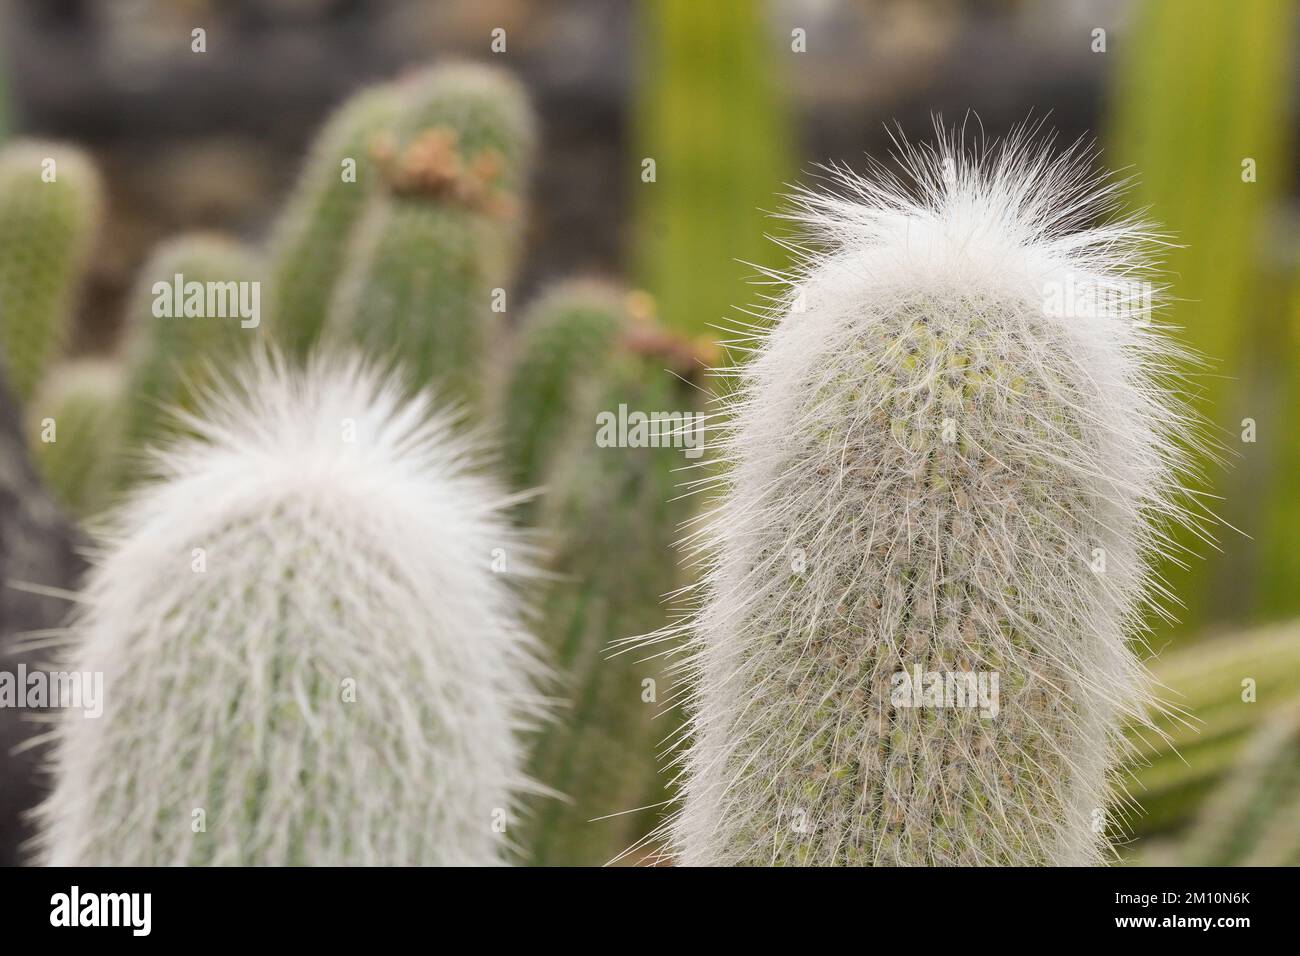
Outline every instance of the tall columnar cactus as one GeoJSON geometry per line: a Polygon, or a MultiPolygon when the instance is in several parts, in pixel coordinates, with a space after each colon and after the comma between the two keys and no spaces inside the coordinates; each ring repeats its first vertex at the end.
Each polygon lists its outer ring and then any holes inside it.
{"type": "Polygon", "coordinates": [[[217,370],[245,355],[249,347],[263,338],[263,327],[260,321],[260,270],[250,249],[230,238],[214,234],[189,234],[162,243],[141,268],[127,306],[127,383],[124,392],[124,436],[127,456],[133,458],[142,446],[160,437],[177,420],[172,417],[172,407],[192,408],[195,395],[217,370]],[[240,316],[239,303],[252,307],[254,294],[259,311],[257,322],[240,316]]]}
{"type": "Polygon", "coordinates": [[[68,711],[58,726],[53,760],[56,788],[41,809],[40,857],[52,864],[493,864],[509,859],[515,801],[525,783],[520,733],[541,711],[532,687],[539,668],[534,641],[522,628],[520,599],[508,576],[492,573],[494,548],[510,552],[512,576],[525,568],[521,545],[500,512],[508,499],[477,471],[476,451],[420,393],[414,399],[355,360],[323,359],[298,374],[277,360],[257,361],[186,421],[196,437],[182,438],[156,459],[160,480],[136,491],[116,516],[115,531],[90,578],[66,668],[103,676],[102,717],[68,711]]]}
{"type": "Polygon", "coordinates": [[[1273,713],[1250,738],[1249,744],[1223,783],[1203,806],[1197,824],[1184,842],[1184,861],[1187,865],[1208,866],[1253,865],[1300,866],[1300,704],[1294,703],[1273,713]]]}
{"type": "Polygon", "coordinates": [[[1300,443],[1291,431],[1290,417],[1300,405],[1300,370],[1292,358],[1300,352],[1300,269],[1292,276],[1280,331],[1280,341],[1270,339],[1269,347],[1276,350],[1280,359],[1274,367],[1282,377],[1281,388],[1271,381],[1267,384],[1277,392],[1274,434],[1275,456],[1270,456],[1272,481],[1260,526],[1259,571],[1256,583],[1263,611],[1270,615],[1294,615],[1300,607],[1295,585],[1300,579],[1300,550],[1293,545],[1300,537],[1300,497],[1295,494],[1294,483],[1300,472],[1300,443]]]}
{"type": "Polygon", "coordinates": [[[507,305],[502,293],[513,269],[521,237],[522,197],[533,150],[533,117],[522,92],[507,75],[485,67],[458,64],[434,68],[401,84],[402,107],[391,136],[373,146],[384,192],[372,202],[347,255],[347,268],[331,306],[328,330],[364,346],[373,354],[400,354],[418,382],[434,384],[448,398],[473,402],[481,398],[484,364],[498,315],[507,305]]]}
{"type": "Polygon", "coordinates": [[[556,658],[567,704],[538,742],[532,766],[535,777],[566,799],[538,802],[527,837],[532,862],[543,865],[601,865],[632,849],[652,828],[668,789],[658,758],[677,724],[665,713],[673,706],[660,659],[634,652],[612,654],[615,639],[661,627],[667,618],[666,597],[680,582],[670,560],[671,544],[686,512],[676,487],[691,450],[701,432],[694,426],[695,391],[674,375],[689,376],[694,362],[692,345],[655,327],[646,296],[588,282],[568,282],[550,291],[528,314],[503,416],[507,464],[520,489],[544,487],[537,509],[554,579],[543,607],[541,634],[556,658]],[[642,414],[676,412],[680,417],[658,428],[655,448],[633,433],[642,414]],[[630,426],[620,442],[619,418],[630,426]]]}
{"type": "Polygon", "coordinates": [[[729,467],[700,540],[705,569],[701,609],[688,627],[689,729],[681,807],[665,826],[672,852],[684,864],[1089,864],[1103,860],[1117,756],[1126,748],[1120,721],[1147,706],[1146,673],[1129,645],[1143,600],[1160,592],[1145,571],[1166,519],[1183,517],[1187,503],[1174,478],[1183,454],[1170,433],[1189,422],[1167,382],[1181,358],[1144,306],[1152,233],[1132,220],[1086,225],[1112,207],[1114,190],[1089,176],[1077,149],[1052,160],[1023,135],[986,151],[904,148],[903,178],[878,167],[865,179],[843,170],[840,195],[803,193],[800,203],[811,249],[778,316],[740,373],[720,454],[729,467]]]}
{"type": "Polygon", "coordinates": [[[522,324],[519,346],[504,393],[501,414],[502,441],[506,475],[522,490],[539,485],[566,433],[572,430],[575,419],[587,420],[590,409],[580,408],[584,384],[601,371],[626,332],[629,308],[628,292],[594,280],[569,280],[555,287],[530,306],[522,324]]]}
{"type": "Polygon", "coordinates": [[[796,170],[791,150],[798,139],[784,97],[780,65],[801,59],[790,50],[791,37],[770,31],[769,5],[745,0],[649,0],[637,5],[638,73],[635,141],[638,149],[634,195],[637,211],[636,257],[639,280],[656,296],[663,319],[670,327],[692,334],[706,334],[746,292],[746,275],[735,263],[769,261],[778,250],[764,239],[764,206],[796,170]]]}
{"type": "Polygon", "coordinates": [[[18,141],[0,150],[0,360],[5,362],[11,386],[23,400],[31,395],[49,362],[56,357],[71,326],[81,270],[99,224],[102,203],[99,175],[88,157],[69,145],[39,141],[18,141]]]}
{"type": "Polygon", "coordinates": [[[395,83],[364,90],[349,99],[326,124],[314,143],[299,182],[277,224],[273,243],[270,312],[278,344],[302,356],[314,344],[321,330],[338,277],[343,270],[354,230],[378,184],[378,173],[371,150],[396,117],[400,99],[395,83]]]}
{"type": "MultiPolygon", "coordinates": [[[[1225,499],[1225,519],[1263,541],[1266,553],[1277,535],[1280,549],[1292,550],[1289,537],[1265,510],[1267,497],[1255,491],[1266,483],[1251,473],[1286,454],[1285,418],[1277,430],[1267,428],[1268,397],[1247,400],[1251,375],[1242,373],[1253,349],[1277,349],[1277,332],[1269,326],[1281,291],[1264,266],[1271,212],[1287,193],[1296,165],[1288,148],[1290,71],[1295,60],[1298,8],[1288,0],[1253,0],[1245,17],[1237,7],[1208,0],[1146,0],[1134,6],[1125,39],[1117,47],[1111,151],[1117,164],[1131,165],[1139,180],[1131,198],[1133,209],[1149,209],[1180,241],[1168,254],[1171,295],[1171,323],[1183,328],[1187,343],[1216,362],[1211,374],[1198,374],[1191,384],[1200,409],[1243,454],[1242,467],[1213,475],[1207,490],[1225,499]],[[1243,417],[1259,418],[1261,429],[1256,445],[1239,444],[1243,417]]],[[[1253,610],[1279,619],[1300,614],[1300,594],[1286,575],[1290,562],[1254,561],[1247,537],[1225,534],[1220,551],[1190,562],[1178,547],[1157,571],[1177,590],[1186,608],[1179,614],[1182,631],[1163,628],[1173,636],[1207,631],[1207,619],[1240,620],[1253,610]],[[1263,607],[1247,606],[1262,589],[1263,607]],[[1269,587],[1281,575],[1281,587],[1269,587]]],[[[1195,549],[1201,544],[1193,533],[1181,532],[1174,542],[1195,549]]]]}
{"type": "Polygon", "coordinates": [[[85,358],[54,366],[28,404],[29,431],[36,464],[57,500],[75,514],[83,517],[95,514],[108,504],[121,440],[121,415],[124,385],[121,364],[111,359],[85,358]]]}

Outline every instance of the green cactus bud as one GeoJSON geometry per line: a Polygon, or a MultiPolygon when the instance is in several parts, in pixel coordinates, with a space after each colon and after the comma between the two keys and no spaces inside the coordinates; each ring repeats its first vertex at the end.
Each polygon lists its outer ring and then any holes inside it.
{"type": "Polygon", "coordinates": [[[388,84],[363,91],[348,99],[327,122],[311,149],[298,184],[276,226],[272,244],[273,258],[269,313],[278,344],[301,357],[314,344],[320,332],[356,226],[376,188],[378,176],[371,151],[377,137],[389,128],[398,113],[399,97],[395,84],[388,84]]]}
{"type": "Polygon", "coordinates": [[[11,386],[23,400],[31,395],[47,366],[57,355],[70,331],[82,267],[99,225],[102,204],[100,178],[89,157],[69,145],[37,141],[19,141],[0,149],[0,358],[5,362],[11,386]]]}
{"type": "Polygon", "coordinates": [[[533,117],[521,91],[506,74],[479,66],[456,65],[435,68],[401,84],[402,107],[391,137],[376,143],[373,153],[383,181],[383,193],[372,202],[356,234],[328,321],[328,332],[360,344],[373,355],[400,355],[417,383],[431,383],[444,397],[473,403],[481,397],[485,360],[518,248],[522,219],[522,195],[533,148],[533,117]]]}
{"type": "Polygon", "coordinates": [[[107,358],[71,360],[53,368],[29,401],[27,410],[36,464],[56,498],[73,513],[84,518],[100,512],[109,502],[120,439],[123,376],[120,364],[107,358]]]}

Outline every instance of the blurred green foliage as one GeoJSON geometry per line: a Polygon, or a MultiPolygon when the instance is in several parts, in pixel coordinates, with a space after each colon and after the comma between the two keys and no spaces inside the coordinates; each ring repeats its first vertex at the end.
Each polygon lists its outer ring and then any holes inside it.
{"type": "MultiPolygon", "coordinates": [[[[1279,534],[1262,498],[1252,492],[1285,443],[1295,444],[1297,438],[1285,429],[1263,430],[1254,446],[1240,441],[1244,417],[1271,421],[1267,397],[1252,392],[1253,362],[1269,341],[1283,305],[1264,250],[1290,176],[1287,83],[1293,57],[1296,5],[1289,0],[1250,0],[1238,4],[1213,0],[1151,0],[1135,10],[1132,28],[1116,51],[1120,59],[1114,95],[1109,165],[1129,165],[1138,182],[1131,201],[1171,233],[1180,246],[1167,255],[1168,279],[1175,302],[1166,320],[1185,329],[1184,339],[1214,364],[1194,377],[1197,404],[1235,460],[1231,473],[1206,461],[1207,490],[1228,500],[1206,500],[1210,507],[1250,533],[1266,537],[1279,534]]],[[[1168,560],[1160,570],[1185,606],[1177,634],[1199,633],[1208,621],[1300,613],[1300,586],[1279,591],[1273,584],[1259,585],[1252,578],[1276,578],[1284,569],[1251,561],[1253,545],[1233,529],[1219,528],[1221,555],[1186,531],[1176,537],[1177,543],[1207,559],[1189,558],[1190,570],[1168,560]]]]}
{"type": "Polygon", "coordinates": [[[1183,863],[1194,866],[1300,866],[1300,700],[1292,700],[1288,706],[1275,711],[1255,731],[1221,787],[1207,800],[1197,821],[1187,837],[1182,850],[1183,863]]]}
{"type": "Polygon", "coordinates": [[[746,0],[715,0],[706,4],[686,0],[649,0],[641,5],[637,34],[642,43],[635,121],[638,153],[636,263],[637,282],[654,294],[666,325],[696,336],[722,320],[732,307],[752,301],[754,269],[740,263],[774,264],[779,248],[764,238],[777,195],[794,174],[794,134],[775,71],[779,64],[777,38],[770,34],[765,19],[767,5],[746,0]],[[645,182],[644,160],[655,161],[655,181],[645,182]]]}
{"type": "Polygon", "coordinates": [[[1128,790],[1141,808],[1128,822],[1133,833],[1140,836],[1174,832],[1188,825],[1204,797],[1223,779],[1249,735],[1275,711],[1300,700],[1300,626],[1287,624],[1244,633],[1235,633],[1185,646],[1161,656],[1153,665],[1158,694],[1167,702],[1171,711],[1156,720],[1156,732],[1133,727],[1129,735],[1138,752],[1128,790]]]}
{"type": "MultiPolygon", "coordinates": [[[[1255,533],[1258,547],[1256,577],[1260,609],[1269,617],[1300,612],[1300,432],[1295,418],[1300,410],[1300,271],[1298,267],[1285,303],[1285,311],[1276,333],[1266,340],[1266,347],[1275,359],[1274,369],[1279,386],[1272,391],[1276,412],[1271,419],[1274,453],[1267,461],[1268,472],[1263,523],[1255,533]]],[[[1300,244],[1291,252],[1300,264],[1300,244]]]]}
{"type": "MultiPolygon", "coordinates": [[[[1172,304],[1166,319],[1211,364],[1194,375],[1191,395],[1227,451],[1228,470],[1204,460],[1206,504],[1233,526],[1218,528],[1219,551],[1183,531],[1175,541],[1197,554],[1185,569],[1168,559],[1159,570],[1184,606],[1177,626],[1156,625],[1156,647],[1176,646],[1153,663],[1157,678],[1180,713],[1158,722],[1168,739],[1142,735],[1132,794],[1143,810],[1130,821],[1138,837],[1169,836],[1164,862],[1241,863],[1267,820],[1283,809],[1274,787],[1251,787],[1252,740],[1300,698],[1300,630],[1293,625],[1193,642],[1224,624],[1284,619],[1300,614],[1300,505],[1294,490],[1300,479],[1300,441],[1289,419],[1300,406],[1300,297],[1296,237],[1279,228],[1294,169],[1288,93],[1295,46],[1297,5],[1289,0],[1246,0],[1238,5],[1202,0],[1149,0],[1134,10],[1132,28],[1116,51],[1121,58],[1112,97],[1110,164],[1136,177],[1131,205],[1165,228],[1178,245],[1166,257],[1172,304]],[[1242,682],[1253,682],[1254,699],[1242,682]]],[[[1296,779],[1300,756],[1293,745],[1273,751],[1278,779],[1296,779]]]]}

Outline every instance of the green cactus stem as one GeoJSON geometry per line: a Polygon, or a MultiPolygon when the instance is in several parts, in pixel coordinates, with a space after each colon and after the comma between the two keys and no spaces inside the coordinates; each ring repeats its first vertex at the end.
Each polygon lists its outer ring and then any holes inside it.
{"type": "Polygon", "coordinates": [[[486,361],[501,314],[509,306],[504,296],[521,239],[523,196],[533,149],[533,117],[521,91],[507,75],[482,66],[456,65],[435,68],[406,81],[401,87],[402,107],[391,136],[377,141],[372,152],[383,183],[382,192],[370,205],[347,256],[347,268],[332,303],[328,326],[329,334],[360,344],[369,354],[401,357],[417,383],[432,385],[450,400],[474,404],[483,398],[486,361]]]}
{"type": "Polygon", "coordinates": [[[902,146],[898,172],[873,167],[867,177],[835,169],[836,189],[797,194],[807,253],[771,323],[750,331],[756,341],[725,408],[730,418],[717,455],[728,468],[689,557],[704,563],[698,613],[664,640],[684,630],[690,741],[682,760],[682,800],[662,830],[674,861],[687,865],[1087,865],[1113,858],[1107,824],[1130,810],[1117,784],[1128,749],[1123,721],[1148,722],[1149,681],[1135,651],[1145,602],[1161,593],[1147,572],[1169,522],[1185,519],[1188,497],[1176,480],[1185,460],[1171,431],[1195,428],[1174,390],[1162,387],[1184,355],[1143,306],[1142,279],[1151,287],[1151,228],[1130,220],[1104,220],[1115,190],[1089,172],[1087,152],[1050,156],[1024,132],[990,148],[969,149],[954,135],[932,148],[902,146]]]}
{"type": "Polygon", "coordinates": [[[90,159],[72,146],[40,141],[16,141],[0,150],[0,360],[4,360],[11,386],[23,400],[32,394],[49,363],[58,355],[71,328],[82,269],[98,228],[102,207],[100,178],[90,159]]]}
{"type": "Polygon", "coordinates": [[[378,185],[379,172],[374,163],[371,147],[390,127],[398,112],[400,97],[395,83],[362,91],[347,100],[329,120],[312,147],[295,190],[277,224],[273,240],[270,314],[277,342],[289,352],[304,356],[319,336],[338,278],[344,269],[354,231],[378,185]]]}
{"type": "Polygon", "coordinates": [[[261,275],[254,252],[234,239],[214,234],[189,234],[162,243],[141,268],[127,306],[126,381],[123,437],[126,444],[127,479],[135,473],[138,451],[173,431],[175,408],[192,409],[196,394],[216,372],[244,356],[250,346],[260,341],[265,331],[259,320],[240,315],[241,300],[247,313],[255,303],[260,308],[261,275]]]}
{"type": "Polygon", "coordinates": [[[96,514],[108,505],[120,446],[123,378],[121,364],[108,358],[87,358],[68,361],[53,368],[29,401],[27,410],[35,462],[55,497],[74,514],[84,518],[96,514]]]}
{"type": "Polygon", "coordinates": [[[530,311],[506,404],[507,459],[520,488],[544,487],[537,511],[555,580],[543,607],[541,634],[556,659],[567,704],[539,740],[531,766],[534,777],[566,798],[538,802],[525,842],[538,865],[602,865],[623,856],[639,860],[669,789],[660,762],[676,724],[662,660],[635,651],[615,652],[612,641],[663,626],[669,614],[666,599],[682,580],[669,558],[675,534],[689,512],[677,486],[696,451],[700,453],[701,421],[694,420],[698,391],[685,382],[703,367],[694,344],[657,327],[648,297],[589,282],[568,282],[552,290],[530,311]],[[636,433],[641,415],[674,412],[678,417],[658,427],[636,433]]]}

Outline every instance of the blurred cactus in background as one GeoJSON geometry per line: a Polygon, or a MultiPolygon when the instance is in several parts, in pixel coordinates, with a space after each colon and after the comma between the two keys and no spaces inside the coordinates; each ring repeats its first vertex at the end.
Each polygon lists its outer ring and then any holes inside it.
{"type": "Polygon", "coordinates": [[[1224,779],[1248,736],[1278,709],[1300,701],[1300,627],[1288,624],[1246,633],[1226,635],[1163,654],[1153,664],[1154,677],[1171,710],[1155,717],[1154,727],[1131,727],[1129,735],[1135,747],[1134,777],[1128,788],[1143,812],[1134,818],[1133,829],[1140,836],[1176,833],[1189,824],[1206,795],[1224,779]]]}
{"type": "Polygon", "coordinates": [[[507,432],[507,458],[522,488],[540,483],[546,489],[537,510],[555,581],[545,600],[540,634],[555,656],[567,704],[537,744],[532,773],[564,797],[538,802],[527,839],[532,861],[540,865],[603,865],[627,851],[633,860],[641,856],[636,846],[652,829],[669,789],[659,761],[679,721],[661,715],[672,709],[661,661],[633,650],[614,653],[613,641],[660,628],[668,617],[664,601],[680,582],[671,558],[671,543],[688,511],[679,497],[677,468],[690,461],[674,444],[690,446],[701,434],[690,417],[700,402],[684,379],[699,371],[694,343],[656,326],[647,295],[575,280],[550,290],[529,312],[507,394],[507,432]],[[673,413],[677,422],[652,439],[658,447],[638,446],[600,429],[630,410],[632,414],[673,413]]]}
{"type": "Polygon", "coordinates": [[[89,579],[66,663],[70,670],[104,674],[103,716],[62,713],[53,758],[58,784],[40,812],[42,859],[57,865],[492,865],[511,859],[516,803],[527,787],[522,734],[543,714],[533,685],[541,669],[515,587],[490,567],[492,549],[509,550],[517,574],[526,574],[527,551],[501,513],[508,499],[475,470],[476,451],[422,393],[408,402],[398,381],[355,360],[314,360],[303,373],[261,358],[206,398],[166,457],[155,459],[159,480],[139,487],[114,517],[114,537],[89,579]]]}
{"type": "MultiPolygon", "coordinates": [[[[692,412],[697,393],[683,381],[698,369],[698,344],[655,325],[648,297],[592,282],[563,283],[534,308],[507,389],[491,405],[504,412],[507,475],[522,488],[548,487],[531,512],[545,522],[553,582],[541,616],[547,642],[558,653],[571,706],[543,741],[532,764],[543,785],[569,797],[540,801],[532,811],[522,850],[538,863],[605,863],[646,835],[667,789],[655,757],[675,724],[651,719],[666,708],[659,665],[628,652],[606,662],[612,640],[663,625],[663,599],[680,580],[668,546],[686,511],[674,498],[680,449],[596,446],[599,411],[692,412]],[[589,820],[615,814],[603,827],[589,820]]],[[[358,339],[376,358],[405,360],[417,385],[478,404],[488,386],[494,291],[506,282],[518,258],[525,183],[534,134],[528,104],[506,75],[485,68],[458,65],[430,69],[351,99],[321,135],[271,244],[275,277],[266,327],[298,358],[313,347],[324,302],[332,341],[358,339]],[[340,151],[361,153],[357,176],[380,180],[372,185],[335,181],[345,157],[340,151]]],[[[243,356],[262,331],[242,327],[238,315],[208,316],[204,300],[188,311],[182,303],[192,283],[224,289],[230,310],[238,300],[239,284],[260,276],[253,252],[230,238],[194,233],[163,242],[140,270],[127,309],[125,360],[92,363],[102,375],[92,380],[63,369],[42,399],[74,448],[42,449],[53,482],[81,514],[103,505],[63,467],[79,456],[75,474],[88,483],[110,465],[125,486],[147,473],[145,448],[167,438],[180,442],[165,459],[171,485],[189,487],[205,477],[181,466],[237,452],[233,427],[249,428],[274,387],[263,371],[244,415],[236,398],[197,403],[220,371],[243,356]],[[93,436],[74,417],[89,408],[63,405],[92,387],[105,387],[93,436]]],[[[273,846],[272,858],[322,861],[308,838],[287,844],[257,830],[262,812],[245,807],[237,843],[142,848],[138,858],[210,863],[265,859],[256,843],[273,846]]],[[[67,822],[79,810],[68,783],[47,810],[49,859],[83,859],[104,849],[90,827],[67,822]]],[[[165,488],[135,491],[120,514],[126,523],[171,493],[165,488]]],[[[185,621],[213,601],[176,594],[169,611],[185,621]]],[[[63,762],[63,779],[96,790],[95,773],[73,760],[63,762]]],[[[219,754],[193,753],[188,770],[213,769],[219,754]]],[[[101,799],[129,801],[137,794],[103,792],[101,799]]],[[[266,819],[284,820],[292,809],[268,809],[266,819]]],[[[286,576],[273,585],[289,596],[295,586],[286,576]]],[[[316,384],[302,401],[329,399],[316,384]]],[[[171,814],[155,802],[139,811],[171,814]]],[[[262,607],[255,594],[244,594],[246,606],[262,607]]],[[[94,611],[86,630],[100,631],[94,611]]],[[[272,438],[258,430],[251,445],[272,438]]],[[[100,577],[111,577],[111,557],[100,577]]]]}
{"type": "Polygon", "coordinates": [[[0,355],[5,360],[10,385],[21,399],[28,399],[49,363],[56,359],[71,328],[82,268],[100,222],[102,205],[100,177],[88,157],[79,150],[63,144],[29,140],[12,143],[0,151],[0,355]]]}
{"type": "Polygon", "coordinates": [[[1297,427],[1296,411],[1300,406],[1300,237],[1293,237],[1291,264],[1294,270],[1285,299],[1285,310],[1275,334],[1266,336],[1260,346],[1273,357],[1273,377],[1264,381],[1281,381],[1280,387],[1273,388],[1274,410],[1268,421],[1272,454],[1267,456],[1266,506],[1258,529],[1253,532],[1259,552],[1255,567],[1261,614],[1269,618],[1300,613],[1300,508],[1300,431],[1297,427]]]}
{"type": "Polygon", "coordinates": [[[548,464],[556,458],[565,432],[572,429],[575,420],[585,420],[592,409],[579,407],[583,385],[602,370],[617,350],[628,325],[628,291],[592,280],[569,280],[551,289],[530,306],[520,329],[520,343],[503,396],[502,424],[506,474],[523,491],[541,484],[548,464]]]}
{"type": "Polygon", "coordinates": [[[418,383],[436,383],[441,395],[474,405],[482,401],[489,345],[506,305],[504,298],[519,250],[523,219],[522,191],[527,182],[535,140],[534,119],[523,92],[506,73],[479,66],[457,64],[432,68],[401,82],[402,109],[390,133],[377,139],[371,150],[384,187],[372,200],[347,255],[347,268],[331,305],[329,333],[354,341],[375,355],[400,355],[418,383]]]}
{"type": "Polygon", "coordinates": [[[253,251],[234,239],[214,234],[191,234],[170,239],[158,246],[139,272],[127,306],[125,356],[127,383],[123,396],[123,439],[126,444],[125,477],[136,474],[138,453],[147,444],[159,440],[175,422],[174,408],[193,408],[194,397],[216,372],[242,356],[263,335],[262,327],[238,316],[242,282],[250,291],[261,278],[260,266],[253,251]],[[158,315],[162,298],[167,300],[166,312],[173,313],[179,303],[183,313],[158,315]],[[203,287],[198,299],[191,299],[192,282],[203,287]],[[222,303],[207,295],[209,288],[221,290],[222,303]],[[219,314],[209,314],[209,306],[220,306],[219,314]],[[175,302],[178,285],[184,298],[175,302]]]}
{"type": "Polygon", "coordinates": [[[122,437],[123,379],[121,364],[105,358],[82,358],[66,362],[51,369],[28,404],[27,415],[35,463],[56,499],[73,514],[83,518],[94,515],[107,505],[111,497],[122,437]]]}
{"type": "Polygon", "coordinates": [[[1191,866],[1300,866],[1300,699],[1292,699],[1287,706],[1275,710],[1252,735],[1238,761],[1232,765],[1222,786],[1203,804],[1197,823],[1183,844],[1183,864],[1191,866]]]}
{"type": "MultiPolygon", "coordinates": [[[[1260,265],[1278,204],[1295,172],[1288,158],[1288,73],[1295,59],[1296,5],[1288,0],[1256,0],[1244,6],[1205,0],[1147,0],[1136,6],[1112,94],[1114,113],[1109,160],[1130,166],[1137,183],[1130,202],[1164,225],[1180,248],[1171,249],[1167,261],[1172,306],[1168,321],[1186,329],[1186,340],[1212,363],[1193,380],[1199,408],[1242,455],[1237,475],[1224,475],[1204,461],[1207,489],[1228,499],[1223,506],[1234,525],[1263,539],[1279,532],[1258,506],[1264,495],[1242,493],[1255,481],[1261,453],[1276,459],[1282,443],[1295,444],[1295,436],[1279,416],[1254,446],[1238,443],[1245,416],[1273,423],[1268,407],[1277,397],[1245,390],[1254,375],[1243,376],[1259,349],[1275,349],[1272,330],[1282,307],[1260,265]]],[[[1185,606],[1176,635],[1194,635],[1210,620],[1240,619],[1248,615],[1278,617],[1300,612],[1300,592],[1291,577],[1285,589],[1255,582],[1275,577],[1294,566],[1250,562],[1247,541],[1234,531],[1220,536],[1224,555],[1208,554],[1206,561],[1175,553],[1159,571],[1185,606]],[[1262,591],[1274,594],[1267,606],[1250,607],[1262,591]]],[[[1174,539],[1181,546],[1206,555],[1194,533],[1186,530],[1174,539]]],[[[1292,483],[1278,493],[1294,499],[1292,483]]]]}
{"type": "Polygon", "coordinates": [[[333,115],[314,141],[295,189],[277,223],[271,244],[273,263],[270,315],[277,343],[293,354],[304,356],[318,338],[339,277],[345,267],[356,227],[378,187],[379,174],[372,151],[379,136],[389,130],[398,112],[400,98],[394,83],[366,89],[348,99],[333,115]]]}
{"type": "Polygon", "coordinates": [[[778,40],[767,25],[767,5],[746,0],[718,0],[704,5],[687,0],[648,0],[639,7],[640,71],[636,137],[640,177],[636,184],[636,273],[639,283],[655,295],[666,326],[699,336],[752,296],[745,281],[754,270],[742,264],[771,260],[775,247],[763,238],[770,221],[763,213],[795,171],[794,136],[779,78],[778,40]],[[653,181],[648,181],[647,159],[653,162],[653,181]]]}

